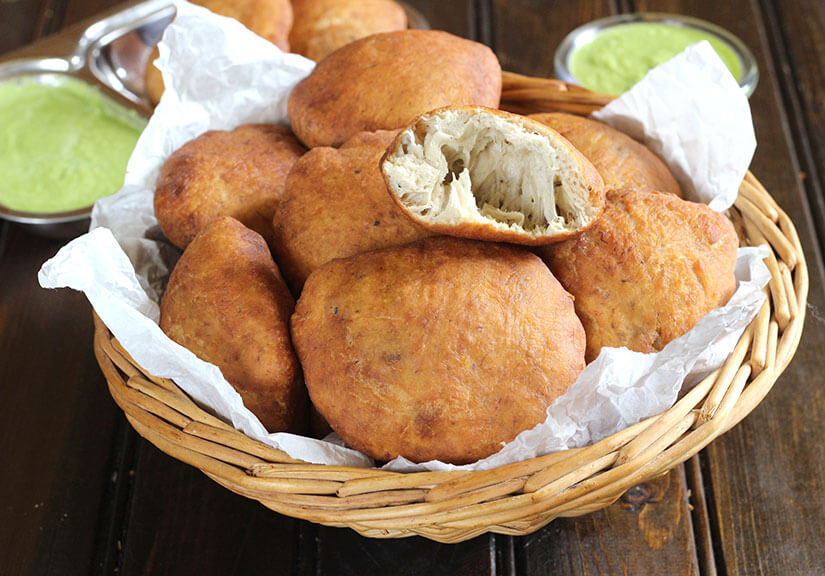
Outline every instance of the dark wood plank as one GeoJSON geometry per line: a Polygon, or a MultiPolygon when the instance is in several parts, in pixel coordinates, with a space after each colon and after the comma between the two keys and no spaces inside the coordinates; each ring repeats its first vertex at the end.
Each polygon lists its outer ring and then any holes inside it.
{"type": "Polygon", "coordinates": [[[660,477],[632,488],[618,501],[604,510],[578,518],[555,520],[545,528],[535,534],[524,538],[518,559],[519,573],[535,576],[541,575],[688,574],[699,574],[692,534],[693,529],[689,508],[689,496],[683,471],[680,467],[660,477]]]}
{"type": "Polygon", "coordinates": [[[496,575],[496,560],[495,537],[487,535],[457,544],[441,544],[418,537],[392,540],[379,540],[363,538],[352,530],[320,527],[318,533],[317,567],[318,573],[340,576],[359,576],[373,574],[400,576],[426,575],[431,576],[447,575],[464,576],[496,575]]]}
{"type": "Polygon", "coordinates": [[[64,28],[102,12],[123,3],[125,0],[64,0],[66,5],[65,12],[61,23],[64,28]]]}
{"type": "Polygon", "coordinates": [[[90,573],[93,568],[99,522],[109,505],[107,488],[112,481],[113,464],[111,450],[119,416],[92,353],[92,325],[90,308],[82,295],[68,290],[48,291],[39,288],[36,277],[40,264],[56,252],[61,243],[32,235],[16,225],[10,225],[0,257],[0,393],[3,400],[3,416],[0,420],[0,453],[4,459],[0,471],[0,501],[4,513],[0,525],[0,574],[51,574],[90,573]]]}
{"type": "Polygon", "coordinates": [[[448,2],[437,0],[405,0],[407,4],[417,10],[428,22],[432,29],[443,30],[466,38],[475,39],[476,34],[474,14],[475,10],[475,3],[471,0],[459,0],[448,2]]]}
{"type": "Polygon", "coordinates": [[[565,36],[575,28],[591,20],[615,13],[613,3],[609,0],[592,0],[585,2],[554,3],[525,0],[494,0],[493,5],[492,21],[494,26],[493,35],[493,44],[504,69],[514,72],[543,77],[553,77],[553,60],[555,49],[565,36]]]}
{"type": "Polygon", "coordinates": [[[825,43],[822,32],[825,21],[825,6],[820,2],[805,0],[794,2],[783,0],[770,1],[765,0],[761,3],[763,10],[767,37],[772,47],[782,96],[789,115],[791,129],[804,175],[803,179],[812,209],[813,222],[819,235],[820,249],[825,249],[825,171],[821,168],[825,162],[825,110],[822,105],[825,82],[823,78],[823,63],[825,59],[825,43]]]}
{"type": "Polygon", "coordinates": [[[697,552],[697,561],[700,573],[706,576],[714,576],[718,573],[714,550],[714,544],[717,538],[712,531],[709,508],[705,491],[705,484],[702,471],[702,462],[704,458],[704,454],[694,456],[689,460],[685,462],[685,472],[687,485],[690,491],[691,515],[694,531],[694,539],[697,552]]]}
{"type": "Polygon", "coordinates": [[[0,54],[18,48],[56,31],[60,28],[60,22],[65,0],[12,0],[0,2],[0,54]]]}
{"type": "MultiPolygon", "coordinates": [[[[763,403],[730,433],[714,442],[706,451],[709,498],[715,505],[712,513],[723,554],[716,558],[729,574],[812,574],[825,568],[825,468],[825,417],[825,399],[822,394],[823,348],[825,341],[825,325],[809,314],[804,335],[793,362],[763,403]]],[[[683,12],[710,20],[734,32],[756,53],[761,73],[760,84],[751,99],[759,145],[751,168],[795,222],[804,246],[811,276],[810,302],[814,311],[824,309],[823,270],[807,197],[799,172],[798,145],[805,145],[793,140],[775,66],[777,46],[770,45],[761,6],[755,2],[702,3],[652,0],[636,3],[640,10],[683,12]]],[[[817,12],[789,2],[785,12],[799,11],[799,19],[807,19],[817,12]]]]}
{"type": "Polygon", "coordinates": [[[214,482],[197,469],[167,456],[147,442],[140,440],[134,476],[129,515],[119,543],[122,555],[118,573],[124,575],[196,574],[203,575],[293,574],[298,561],[298,521],[272,512],[259,503],[235,494],[214,482]]]}
{"type": "Polygon", "coordinates": [[[36,39],[37,23],[38,15],[41,9],[41,0],[18,0],[14,2],[0,2],[0,53],[6,52],[26,44],[36,39]]]}

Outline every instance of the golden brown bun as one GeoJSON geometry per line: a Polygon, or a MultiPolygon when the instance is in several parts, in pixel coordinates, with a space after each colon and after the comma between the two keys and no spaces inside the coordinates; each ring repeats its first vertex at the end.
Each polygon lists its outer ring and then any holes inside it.
{"type": "Polygon", "coordinates": [[[603,178],[607,189],[633,188],[637,190],[667,192],[682,198],[681,188],[663,161],[645,146],[627,135],[601,122],[572,114],[560,113],[531,114],[529,117],[547,125],[562,134],[592,162],[603,178]]]}
{"type": "Polygon", "coordinates": [[[703,205],[685,201],[667,194],[621,190],[608,192],[605,210],[601,218],[589,229],[573,240],[540,248],[539,253],[562,284],[575,297],[575,307],[587,334],[587,362],[594,360],[603,346],[626,347],[637,352],[654,352],[691,329],[700,318],[728,301],[735,289],[734,270],[739,240],[729,219],[703,205]]]}
{"type": "Polygon", "coordinates": [[[498,106],[501,89],[501,70],[497,57],[487,46],[440,31],[420,30],[406,30],[373,35],[348,44],[334,52],[318,64],[312,73],[295,87],[289,98],[288,109],[293,131],[308,146],[338,146],[358,132],[401,128],[426,111],[452,104],[477,104],[494,108],[498,106]]]}
{"type": "Polygon", "coordinates": [[[539,258],[520,248],[437,236],[402,246],[330,261],[309,276],[291,321],[293,340],[313,403],[347,444],[381,461],[401,455],[416,462],[436,459],[457,464],[472,462],[498,451],[503,443],[546,419],[545,409],[569,388],[583,368],[584,334],[571,300],[539,258]]]}
{"type": "Polygon", "coordinates": [[[279,273],[261,236],[229,217],[222,217],[211,224],[187,247],[173,271],[161,302],[160,328],[172,339],[190,350],[200,358],[218,366],[226,379],[240,394],[245,404],[261,421],[268,431],[302,431],[306,420],[306,392],[302,382],[301,371],[289,339],[288,322],[294,307],[294,301],[279,273]]]}
{"type": "Polygon", "coordinates": [[[270,241],[272,216],[282,196],[286,177],[293,164],[306,151],[287,127],[261,124],[241,126],[231,131],[210,131],[189,142],[173,153],[163,166],[154,199],[155,213],[160,227],[172,243],[183,248],[208,224],[223,215],[232,216],[270,241]]]}
{"type": "MultiPolygon", "coordinates": [[[[200,5],[219,15],[236,19],[250,30],[276,45],[283,51],[288,52],[290,48],[288,37],[293,21],[293,11],[291,2],[287,0],[193,0],[193,3],[200,5]]],[[[146,95],[152,105],[157,105],[164,90],[163,81],[160,72],[153,64],[154,60],[158,57],[158,50],[156,46],[146,64],[144,79],[146,95]]]]}
{"type": "Polygon", "coordinates": [[[407,25],[406,13],[398,3],[391,0],[293,0],[294,23],[289,36],[290,46],[294,52],[316,61],[320,61],[329,54],[348,43],[373,34],[406,29],[407,25]]]}
{"type": "Polygon", "coordinates": [[[392,197],[413,220],[434,232],[475,239],[537,245],[560,241],[586,229],[601,213],[604,203],[604,193],[602,179],[593,165],[563,137],[543,124],[518,115],[477,106],[443,107],[421,115],[398,135],[381,162],[381,168],[392,197]]]}
{"type": "Polygon", "coordinates": [[[273,219],[274,239],[272,246],[280,267],[291,287],[298,293],[311,272],[331,259],[349,256],[369,250],[404,244],[431,235],[407,217],[388,194],[379,169],[379,160],[396,133],[392,130],[372,133],[359,133],[339,149],[324,147],[315,148],[303,156],[293,167],[287,178],[284,196],[273,219]]]}
{"type": "Polygon", "coordinates": [[[283,52],[288,52],[290,48],[288,38],[293,22],[293,11],[291,2],[287,0],[198,0],[194,2],[217,14],[235,19],[256,34],[268,40],[280,48],[283,52]]]}

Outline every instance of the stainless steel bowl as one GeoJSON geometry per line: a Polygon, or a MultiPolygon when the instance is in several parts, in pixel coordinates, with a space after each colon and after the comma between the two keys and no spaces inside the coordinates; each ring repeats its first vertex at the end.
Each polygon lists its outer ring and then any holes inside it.
{"type": "Polygon", "coordinates": [[[752,53],[742,41],[726,30],[709,22],[688,16],[660,13],[631,13],[604,18],[590,22],[575,29],[566,36],[555,52],[554,61],[554,69],[556,77],[561,80],[575,84],[579,83],[570,71],[570,58],[577,49],[593,40],[598,34],[606,29],[632,23],[657,23],[696,29],[714,37],[728,46],[738,58],[742,71],[737,81],[748,97],[752,94],[758,82],[759,73],[756,61],[752,53]]]}
{"type": "MultiPolygon", "coordinates": [[[[152,112],[143,96],[143,71],[152,49],[174,14],[174,7],[166,0],[149,0],[129,7],[92,23],[78,34],[61,34],[6,57],[0,63],[0,83],[25,78],[54,85],[68,78],[87,83],[101,90],[105,97],[147,116],[152,112]]],[[[55,213],[32,213],[13,210],[0,204],[0,218],[18,223],[36,233],[49,237],[65,239],[74,237],[88,231],[92,205],[72,211],[55,213]]]]}

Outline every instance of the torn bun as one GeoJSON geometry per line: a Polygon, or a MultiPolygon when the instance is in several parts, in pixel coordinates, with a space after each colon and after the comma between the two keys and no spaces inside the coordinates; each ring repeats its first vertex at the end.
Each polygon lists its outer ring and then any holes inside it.
{"type": "Polygon", "coordinates": [[[561,135],[543,124],[521,116],[478,106],[462,106],[441,108],[421,115],[398,135],[382,159],[381,169],[391,195],[413,220],[435,232],[474,239],[509,242],[526,245],[542,245],[566,239],[586,229],[598,218],[604,206],[604,187],[602,179],[595,167],[561,135]]]}

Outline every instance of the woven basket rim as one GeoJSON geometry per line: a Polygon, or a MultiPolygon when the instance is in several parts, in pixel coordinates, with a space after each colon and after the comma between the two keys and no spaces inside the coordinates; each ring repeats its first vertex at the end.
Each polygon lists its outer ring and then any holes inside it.
{"type": "MultiPolygon", "coordinates": [[[[347,526],[369,537],[390,538],[418,535],[442,542],[459,542],[486,532],[521,535],[534,531],[557,517],[585,514],[609,505],[630,487],[662,473],[686,460],[741,420],[764,398],[791,360],[800,341],[805,315],[809,279],[805,258],[793,222],[749,171],[740,186],[738,198],[729,213],[745,245],[767,245],[770,253],[766,261],[771,274],[765,302],[722,367],[700,382],[667,410],[585,448],[572,449],[483,471],[400,472],[306,463],[248,437],[200,408],[170,380],[154,377],[134,362],[95,313],[94,350],[111,394],[137,432],[167,454],[196,467],[231,491],[257,500],[277,512],[331,526],[347,526]]],[[[588,114],[612,99],[563,82],[505,73],[501,108],[516,112],[563,111],[588,114]]]]}

